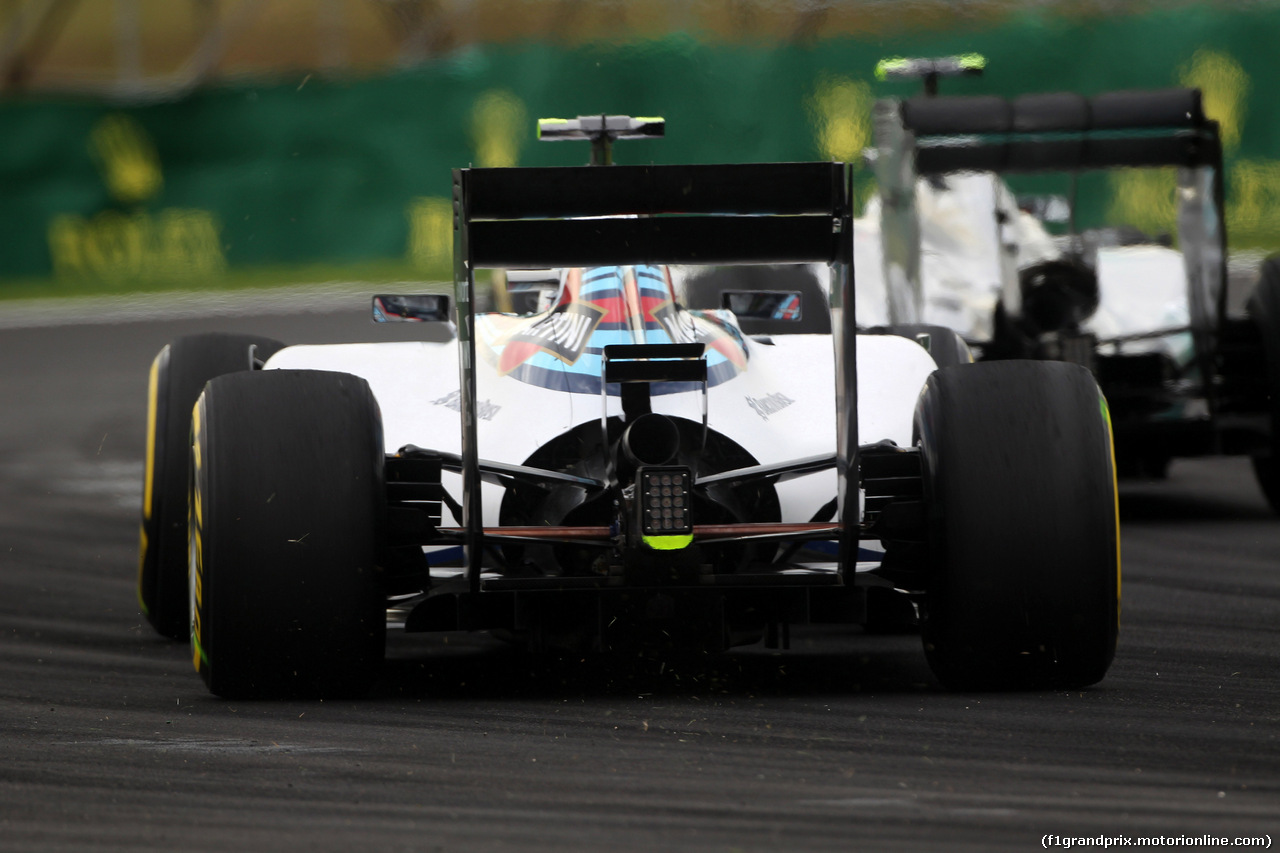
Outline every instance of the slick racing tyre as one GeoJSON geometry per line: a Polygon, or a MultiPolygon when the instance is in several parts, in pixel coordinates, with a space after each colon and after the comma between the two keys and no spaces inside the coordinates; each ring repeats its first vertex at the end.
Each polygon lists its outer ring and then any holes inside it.
{"type": "Polygon", "coordinates": [[[137,592],[141,609],[154,629],[165,637],[186,640],[191,632],[188,605],[187,501],[189,438],[192,408],[205,383],[216,376],[251,369],[251,346],[257,359],[264,360],[284,346],[280,342],[259,336],[222,334],[202,334],[179,338],[163,348],[152,363],[149,380],[146,449],[137,592]]]}
{"type": "Polygon", "coordinates": [[[930,354],[939,368],[972,363],[974,359],[970,348],[960,335],[953,330],[942,326],[927,324],[902,324],[868,329],[869,334],[893,335],[919,341],[923,344],[927,341],[930,354]],[[921,340],[923,335],[927,335],[927,339],[921,340]]]}
{"type": "Polygon", "coordinates": [[[1081,366],[1058,362],[1010,361],[942,368],[930,376],[916,410],[915,429],[922,456],[929,556],[923,640],[928,661],[939,680],[950,689],[1076,688],[1101,681],[1115,654],[1119,613],[1119,535],[1111,431],[1105,402],[1091,375],[1081,366]]]}
{"type": "Polygon", "coordinates": [[[1270,416],[1270,446],[1268,450],[1253,457],[1253,463],[1258,482],[1272,509],[1280,513],[1280,255],[1267,258],[1263,263],[1259,280],[1247,304],[1247,312],[1257,327],[1262,343],[1266,379],[1267,405],[1270,416]]]}
{"type": "Polygon", "coordinates": [[[197,402],[193,422],[190,546],[192,558],[192,645],[195,666],[212,692],[226,698],[337,697],[362,695],[372,684],[385,653],[385,594],[374,562],[378,535],[385,512],[384,453],[380,415],[367,381],[348,374],[318,371],[267,371],[226,375],[210,382],[197,402]]]}

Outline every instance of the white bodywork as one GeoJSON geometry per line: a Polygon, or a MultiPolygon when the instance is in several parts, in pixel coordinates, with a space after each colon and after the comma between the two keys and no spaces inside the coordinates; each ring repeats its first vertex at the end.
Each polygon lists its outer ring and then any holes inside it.
{"type": "MultiPolygon", "coordinates": [[[[922,289],[919,322],[949,327],[970,341],[990,341],[995,306],[1008,285],[1007,278],[1024,266],[1061,256],[1063,250],[1037,219],[1019,210],[1009,188],[993,173],[958,173],[947,175],[942,186],[921,178],[917,183],[916,204],[920,225],[920,274],[922,289]]],[[[1101,341],[1190,325],[1184,256],[1178,251],[1158,245],[1099,248],[1095,260],[1100,300],[1098,310],[1080,326],[1101,341]]],[[[889,324],[891,288],[886,287],[878,199],[872,199],[863,216],[855,221],[855,257],[858,323],[865,327],[889,324]]],[[[1191,358],[1189,333],[1125,344],[1126,353],[1160,349],[1184,366],[1191,358]]]]}
{"type": "MultiPolygon", "coordinates": [[[[746,338],[747,367],[733,378],[708,390],[709,426],[744,446],[763,465],[836,452],[834,357],[831,337],[823,335],[774,336],[771,345],[746,338]]],[[[281,350],[266,363],[268,369],[312,369],[347,372],[367,379],[381,408],[387,453],[409,444],[455,453],[460,451],[459,383],[457,343],[392,343],[294,346],[281,350]]],[[[478,361],[478,446],[481,459],[520,464],[545,443],[579,424],[601,421],[602,396],[551,390],[503,376],[486,360],[478,361]]],[[[925,381],[936,365],[926,350],[908,339],[890,336],[858,336],[858,441],[864,444],[884,439],[911,446],[913,409],[925,381]]],[[[777,485],[783,521],[806,521],[836,494],[835,472],[826,470],[777,485]]],[[[698,421],[701,416],[701,392],[687,392],[653,397],[654,411],[698,421]]],[[[501,488],[485,485],[483,518],[486,525],[497,525],[501,488]]],[[[459,478],[446,475],[445,487],[457,498],[461,498],[459,478]]],[[[618,396],[608,397],[608,415],[622,414],[618,396]]]]}

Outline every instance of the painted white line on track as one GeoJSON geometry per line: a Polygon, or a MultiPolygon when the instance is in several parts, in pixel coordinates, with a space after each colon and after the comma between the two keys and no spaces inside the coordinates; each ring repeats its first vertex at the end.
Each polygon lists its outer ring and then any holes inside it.
{"type": "Polygon", "coordinates": [[[225,291],[193,291],[82,297],[0,300],[0,329],[12,329],[258,315],[313,313],[333,313],[349,310],[368,310],[368,299],[376,293],[414,293],[447,291],[452,285],[442,282],[397,282],[374,284],[366,282],[329,282],[266,289],[225,291]]]}

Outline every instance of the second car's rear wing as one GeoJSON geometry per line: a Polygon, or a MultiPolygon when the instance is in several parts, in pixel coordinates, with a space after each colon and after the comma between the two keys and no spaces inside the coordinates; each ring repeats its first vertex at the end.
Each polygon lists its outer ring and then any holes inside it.
{"type": "MultiPolygon", "coordinates": [[[[630,264],[710,264],[827,263],[833,268],[831,293],[836,350],[838,441],[838,468],[855,478],[857,445],[853,297],[853,199],[850,168],[841,162],[709,165],[459,169],[453,172],[455,280],[461,389],[463,522],[469,577],[478,590],[483,539],[476,413],[475,269],[512,269],[630,264]]],[[[842,554],[857,555],[857,487],[849,496],[849,520],[842,532],[842,554]]],[[[842,520],[844,516],[844,485],[848,477],[840,476],[842,520]]]]}
{"type": "MultiPolygon", "coordinates": [[[[959,172],[1073,172],[1127,168],[1177,167],[1179,244],[1184,256],[1193,333],[1200,353],[1208,353],[1225,305],[1225,232],[1222,150],[1218,124],[1206,116],[1200,90],[1182,88],[1147,91],[1118,91],[1087,97],[1072,93],[1029,94],[1011,99],[994,96],[917,97],[902,101],[890,99],[877,102],[874,117],[875,151],[874,166],[880,190],[885,280],[907,283],[915,316],[895,318],[897,322],[919,322],[921,301],[919,226],[914,205],[917,178],[959,172]]],[[[1017,315],[1021,303],[1016,270],[1001,269],[1005,309],[1017,315]]]]}
{"type": "Polygon", "coordinates": [[[967,170],[1000,172],[1076,170],[1166,166],[1217,166],[1222,160],[1217,124],[1205,116],[1199,89],[1172,89],[1151,91],[1119,91],[1088,97],[1072,93],[1029,94],[1011,99],[993,96],[916,97],[903,102],[885,101],[878,105],[878,116],[891,119],[894,111],[902,127],[914,136],[916,172],[923,175],[967,170]]]}

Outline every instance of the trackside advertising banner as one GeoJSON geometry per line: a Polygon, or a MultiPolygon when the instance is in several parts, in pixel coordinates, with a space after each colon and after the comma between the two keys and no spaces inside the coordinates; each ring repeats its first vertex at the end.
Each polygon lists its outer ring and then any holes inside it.
{"type": "MultiPolygon", "coordinates": [[[[985,77],[943,80],[942,91],[956,95],[1198,86],[1205,91],[1207,112],[1221,123],[1226,148],[1228,229],[1233,247],[1273,248],[1280,244],[1280,109],[1270,84],[1280,77],[1280,54],[1261,33],[1280,33],[1280,7],[1257,4],[1241,9],[1192,5],[1115,18],[1070,19],[1025,13],[991,28],[884,38],[845,38],[783,47],[705,43],[681,36],[639,43],[565,47],[546,44],[472,48],[411,71],[373,79],[326,80],[316,76],[203,90],[172,101],[136,104],[45,98],[0,100],[0,280],[84,277],[107,281],[196,280],[234,268],[406,258],[426,271],[445,272],[451,247],[450,168],[461,166],[574,165],[586,162],[588,150],[579,142],[536,143],[535,119],[605,112],[667,117],[667,139],[618,144],[618,162],[693,163],[826,159],[858,161],[870,141],[870,111],[874,98],[917,94],[918,83],[875,81],[873,70],[882,57],[980,52],[987,60],[985,77]]],[[[1080,225],[1133,224],[1150,233],[1174,230],[1174,175],[1158,171],[1086,176],[1080,181],[1080,225]]],[[[1038,179],[1025,192],[1066,193],[1066,184],[1038,179]]]]}

